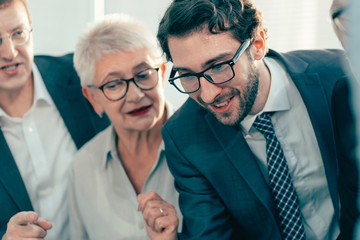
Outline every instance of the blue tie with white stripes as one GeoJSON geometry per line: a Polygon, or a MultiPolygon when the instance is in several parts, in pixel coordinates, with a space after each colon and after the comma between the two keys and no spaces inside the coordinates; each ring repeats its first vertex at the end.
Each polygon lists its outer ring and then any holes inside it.
{"type": "Polygon", "coordinates": [[[257,130],[263,134],[266,140],[267,164],[269,176],[269,180],[277,211],[279,215],[280,223],[280,227],[283,239],[290,240],[306,239],[304,228],[302,221],[302,214],[299,207],[297,194],[293,185],[292,180],[284,154],[280,144],[275,134],[271,119],[270,113],[263,113],[257,117],[253,125],[257,130]]]}

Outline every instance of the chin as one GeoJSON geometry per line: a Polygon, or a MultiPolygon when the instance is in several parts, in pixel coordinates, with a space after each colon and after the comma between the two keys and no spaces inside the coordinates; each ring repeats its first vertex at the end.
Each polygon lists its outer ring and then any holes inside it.
{"type": "Polygon", "coordinates": [[[150,121],[152,122],[143,123],[138,125],[139,132],[140,131],[147,131],[152,129],[156,124],[156,122],[154,121],[150,121]]]}
{"type": "Polygon", "coordinates": [[[251,109],[245,109],[241,110],[235,111],[233,109],[231,112],[231,110],[225,113],[221,114],[215,113],[213,111],[214,116],[216,117],[218,121],[225,125],[230,126],[232,126],[239,125],[244,118],[249,114],[250,110],[251,109]]]}
{"type": "Polygon", "coordinates": [[[5,89],[6,89],[6,91],[10,92],[14,92],[22,90],[26,85],[27,82],[16,82],[14,83],[9,86],[3,86],[1,87],[0,85],[0,88],[5,89]]]}
{"type": "Polygon", "coordinates": [[[239,121],[235,119],[235,120],[227,118],[221,118],[217,116],[216,116],[219,122],[220,122],[225,125],[230,126],[234,126],[238,124],[239,122],[239,121]]]}
{"type": "Polygon", "coordinates": [[[215,113],[213,112],[214,115],[219,122],[225,125],[232,126],[236,125],[239,122],[237,117],[232,113],[234,112],[229,112],[221,114],[215,113]]]}

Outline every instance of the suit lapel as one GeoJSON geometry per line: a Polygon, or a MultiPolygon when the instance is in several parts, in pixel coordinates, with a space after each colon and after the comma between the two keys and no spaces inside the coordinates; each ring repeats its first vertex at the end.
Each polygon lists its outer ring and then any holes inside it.
{"type": "Polygon", "coordinates": [[[92,124],[92,120],[89,116],[88,110],[89,106],[85,104],[85,100],[82,94],[80,86],[51,86],[51,84],[48,84],[48,89],[51,96],[69,132],[78,149],[85,143],[86,139],[90,139],[90,136],[95,135],[95,131],[91,124],[92,124]],[[84,137],[88,135],[89,137],[84,137]]]}
{"type": "Polygon", "coordinates": [[[90,107],[83,96],[79,80],[76,82],[77,76],[73,69],[69,69],[69,71],[64,73],[61,65],[55,64],[51,64],[51,61],[42,61],[38,58],[37,61],[42,63],[37,65],[49,93],[53,100],[69,132],[78,149],[91,137],[95,135],[95,130],[93,122],[89,115],[90,107]]]}
{"type": "Polygon", "coordinates": [[[336,149],[333,131],[332,120],[330,109],[330,100],[327,96],[322,82],[317,73],[305,73],[308,67],[308,63],[293,55],[287,55],[279,54],[271,49],[268,54],[268,56],[276,58],[282,62],[295,84],[303,100],[307,110],[316,136],[323,161],[325,172],[330,193],[335,209],[335,213],[339,218],[338,186],[337,181],[337,170],[336,149]]]}
{"type": "Polygon", "coordinates": [[[10,196],[19,209],[19,211],[24,210],[28,211],[33,209],[32,205],[25,186],[21,176],[14,159],[6,141],[1,130],[0,132],[0,154],[1,152],[0,161],[0,182],[7,191],[10,196]]]}
{"type": "Polygon", "coordinates": [[[217,139],[220,145],[223,149],[227,157],[233,165],[245,180],[254,193],[263,204],[275,221],[275,215],[270,188],[259,167],[257,161],[245,140],[242,134],[241,130],[234,127],[226,126],[218,122],[218,121],[212,114],[208,113],[205,118],[212,132],[217,139]]]}

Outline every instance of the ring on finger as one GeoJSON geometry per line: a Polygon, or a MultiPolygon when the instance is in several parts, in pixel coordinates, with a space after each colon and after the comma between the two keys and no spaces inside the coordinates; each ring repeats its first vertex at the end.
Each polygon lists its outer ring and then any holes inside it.
{"type": "Polygon", "coordinates": [[[161,215],[164,215],[164,209],[163,211],[162,207],[159,208],[161,215]]]}

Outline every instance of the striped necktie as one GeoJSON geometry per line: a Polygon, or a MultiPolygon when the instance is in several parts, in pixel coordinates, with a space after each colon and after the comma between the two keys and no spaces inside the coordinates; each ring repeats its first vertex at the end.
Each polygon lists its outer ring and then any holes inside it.
{"type": "Polygon", "coordinates": [[[280,144],[275,134],[271,119],[270,113],[263,113],[257,117],[253,125],[259,132],[263,134],[266,140],[267,165],[269,176],[269,180],[273,196],[280,222],[280,227],[283,239],[290,240],[298,240],[306,239],[304,227],[302,221],[302,214],[299,207],[297,194],[293,185],[292,180],[284,154],[280,144]]]}

